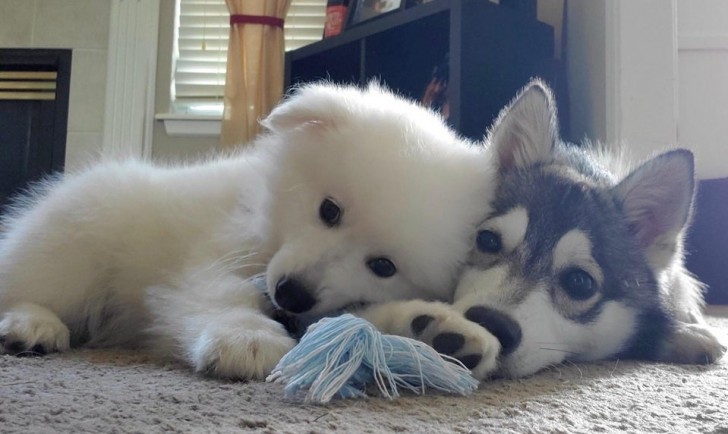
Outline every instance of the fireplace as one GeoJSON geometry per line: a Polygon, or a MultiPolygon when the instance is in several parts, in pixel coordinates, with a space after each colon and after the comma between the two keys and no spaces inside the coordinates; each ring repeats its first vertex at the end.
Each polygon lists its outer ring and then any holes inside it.
{"type": "Polygon", "coordinates": [[[63,169],[65,155],[72,52],[68,50],[32,49],[0,49],[0,207],[5,208],[10,198],[25,188],[31,183],[63,169]]]}

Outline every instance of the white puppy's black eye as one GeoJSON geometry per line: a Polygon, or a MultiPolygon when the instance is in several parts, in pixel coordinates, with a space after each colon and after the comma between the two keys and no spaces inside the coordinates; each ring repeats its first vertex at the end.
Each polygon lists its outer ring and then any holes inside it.
{"type": "Polygon", "coordinates": [[[319,209],[319,215],[321,220],[326,226],[331,227],[337,226],[339,223],[341,218],[342,212],[341,208],[330,198],[325,198],[322,202],[319,209]]]}
{"type": "Polygon", "coordinates": [[[502,248],[502,244],[501,239],[499,235],[491,231],[487,230],[483,230],[478,232],[476,242],[479,251],[486,253],[495,254],[500,252],[502,248]]]}
{"type": "Polygon", "coordinates": [[[385,278],[393,276],[397,272],[396,268],[394,264],[390,259],[383,257],[377,257],[379,258],[374,258],[367,261],[367,265],[374,274],[380,277],[385,278]]]}
{"type": "Polygon", "coordinates": [[[584,270],[575,268],[565,271],[561,276],[561,283],[562,287],[569,297],[576,300],[586,300],[592,297],[597,292],[597,286],[592,276],[584,270]]]}

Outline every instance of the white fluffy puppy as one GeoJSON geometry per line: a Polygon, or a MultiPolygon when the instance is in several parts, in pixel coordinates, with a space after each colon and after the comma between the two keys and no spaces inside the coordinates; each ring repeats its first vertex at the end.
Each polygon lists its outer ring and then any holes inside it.
{"type": "Polygon", "coordinates": [[[220,377],[263,378],[295,343],[271,316],[274,306],[293,314],[314,315],[355,305],[386,332],[415,336],[457,356],[476,371],[490,371],[500,346],[495,338],[438,303],[408,302],[363,307],[373,303],[417,298],[447,299],[453,290],[454,280],[471,246],[474,227],[484,216],[483,204],[489,201],[491,175],[484,150],[455,136],[439,117],[374,85],[365,90],[321,84],[301,88],[263,122],[269,131],[244,152],[183,167],[162,167],[135,161],[104,163],[54,182],[26,197],[4,224],[6,230],[0,243],[0,352],[25,354],[67,350],[70,346],[147,345],[188,362],[195,370],[220,377]],[[257,289],[254,278],[265,275],[267,290],[257,289]]]}

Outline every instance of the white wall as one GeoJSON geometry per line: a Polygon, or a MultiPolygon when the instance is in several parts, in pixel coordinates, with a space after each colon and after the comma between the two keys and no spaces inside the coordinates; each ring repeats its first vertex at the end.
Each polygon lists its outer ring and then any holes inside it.
{"type": "Polygon", "coordinates": [[[658,151],[675,146],[687,147],[695,152],[697,173],[700,178],[728,177],[728,147],[725,143],[728,133],[728,83],[724,80],[728,73],[728,2],[716,0],[592,0],[569,2],[569,42],[568,63],[573,139],[589,138],[625,143],[636,158],[644,158],[658,151]]]}
{"type": "Polygon", "coordinates": [[[603,141],[607,139],[606,116],[606,68],[605,35],[606,5],[605,0],[593,0],[591,1],[571,1],[568,5],[568,32],[566,53],[569,96],[571,137],[566,138],[577,142],[586,138],[603,141]]]}
{"type": "Polygon", "coordinates": [[[677,0],[677,18],[678,108],[677,141],[682,146],[693,148],[696,153],[698,173],[705,178],[723,177],[728,176],[728,2],[721,0],[677,0]]]}
{"type": "Polygon", "coordinates": [[[676,145],[677,138],[677,91],[675,86],[677,78],[676,49],[674,37],[674,7],[671,0],[613,0],[607,2],[605,20],[606,64],[606,140],[627,142],[636,157],[647,157],[655,151],[676,145]]]}

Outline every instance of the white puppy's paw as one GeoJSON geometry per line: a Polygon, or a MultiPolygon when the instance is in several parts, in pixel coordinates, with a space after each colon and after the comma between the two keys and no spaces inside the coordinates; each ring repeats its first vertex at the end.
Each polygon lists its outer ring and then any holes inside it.
{"type": "Polygon", "coordinates": [[[23,303],[14,306],[10,309],[4,312],[0,318],[0,354],[12,354],[20,356],[39,356],[51,352],[67,350],[70,346],[70,333],[68,327],[51,311],[38,305],[27,303],[23,303]]]}
{"type": "Polygon", "coordinates": [[[241,379],[265,379],[284,355],[295,346],[296,341],[288,336],[280,327],[264,327],[256,329],[236,328],[230,329],[213,325],[205,330],[197,339],[190,349],[190,358],[196,371],[208,375],[220,378],[241,379]]]}
{"type": "Polygon", "coordinates": [[[480,379],[486,378],[497,368],[497,360],[501,347],[498,339],[481,326],[467,319],[458,312],[451,309],[443,309],[440,304],[427,304],[416,312],[411,312],[410,328],[416,339],[420,340],[430,345],[439,353],[454,357],[470,370],[475,378],[480,379]]]}

